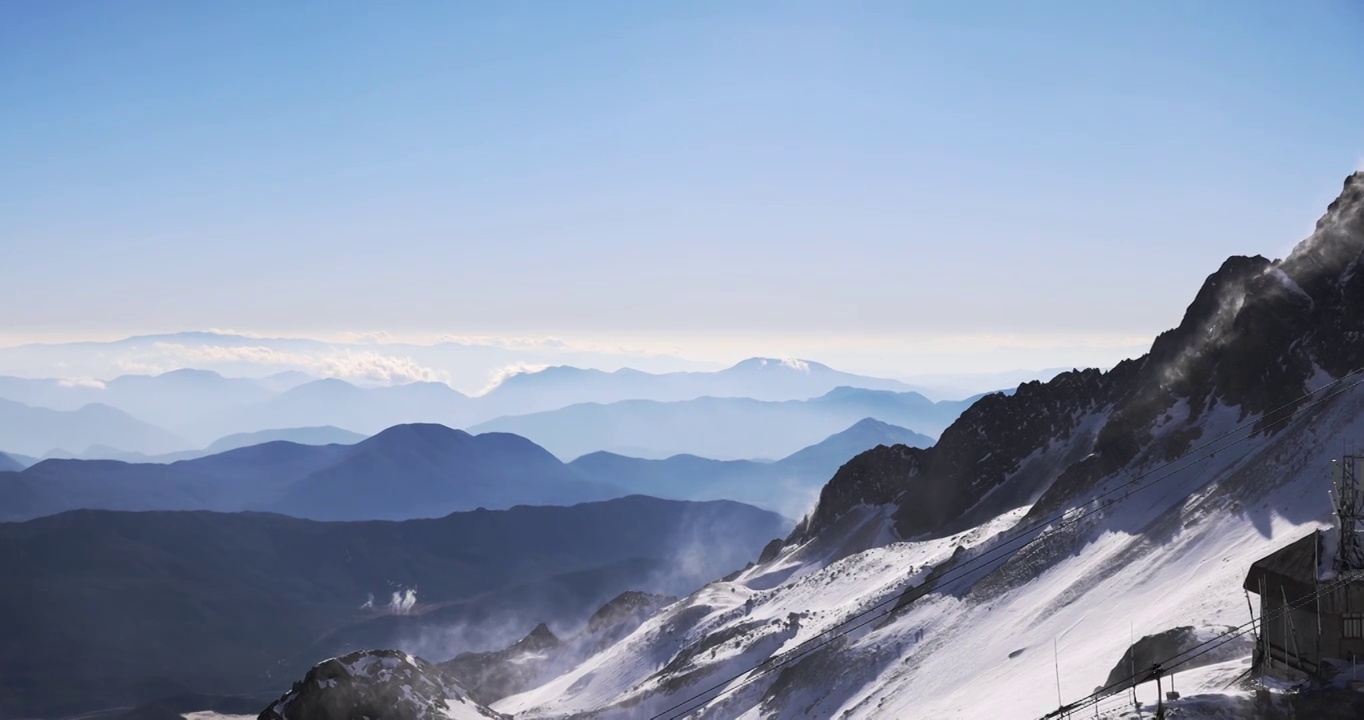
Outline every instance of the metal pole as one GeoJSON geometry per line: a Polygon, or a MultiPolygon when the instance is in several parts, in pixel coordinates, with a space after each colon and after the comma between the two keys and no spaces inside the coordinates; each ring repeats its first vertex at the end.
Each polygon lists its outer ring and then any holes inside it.
{"type": "Polygon", "coordinates": [[[1059,649],[1057,637],[1054,637],[1054,662],[1056,677],[1056,681],[1058,701],[1058,707],[1064,707],[1064,701],[1062,697],[1059,670],[1059,649]]]}
{"type": "Polygon", "coordinates": [[[1164,696],[1161,681],[1161,667],[1159,663],[1153,665],[1152,671],[1157,683],[1157,711],[1155,716],[1157,720],[1165,720],[1164,696]]]}
{"type": "Polygon", "coordinates": [[[1133,703],[1135,708],[1139,708],[1139,702],[1136,691],[1137,682],[1137,678],[1135,670],[1135,651],[1134,628],[1134,622],[1129,622],[1129,655],[1131,674],[1131,687],[1133,703]]]}
{"type": "Polygon", "coordinates": [[[1321,542],[1321,531],[1318,530],[1314,535],[1314,566],[1313,571],[1314,585],[1316,592],[1315,596],[1316,614],[1316,627],[1317,631],[1316,642],[1316,658],[1315,662],[1317,670],[1321,670],[1322,652],[1321,603],[1320,574],[1320,561],[1319,554],[1321,542]]]}
{"type": "Polygon", "coordinates": [[[1263,647],[1264,655],[1267,660],[1267,669],[1272,674],[1274,665],[1269,635],[1269,630],[1264,624],[1263,614],[1268,605],[1268,600],[1265,580],[1263,576],[1259,577],[1260,594],[1262,605],[1262,609],[1260,625],[1261,635],[1260,640],[1263,647]]]}

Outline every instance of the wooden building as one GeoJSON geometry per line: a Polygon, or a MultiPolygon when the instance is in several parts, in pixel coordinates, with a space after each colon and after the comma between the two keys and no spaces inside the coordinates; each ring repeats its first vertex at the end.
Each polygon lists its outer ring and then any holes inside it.
{"type": "MultiPolygon", "coordinates": [[[[1360,476],[1364,469],[1364,457],[1347,456],[1337,465],[1332,496],[1337,511],[1336,524],[1331,529],[1314,531],[1252,564],[1243,584],[1245,590],[1260,597],[1254,667],[1262,675],[1295,682],[1307,679],[1329,680],[1364,663],[1364,494],[1360,490],[1360,476]]],[[[1364,667],[1360,667],[1360,679],[1364,679],[1364,667]]]]}
{"type": "Polygon", "coordinates": [[[1259,596],[1259,625],[1254,662],[1261,674],[1291,681],[1336,674],[1334,670],[1323,665],[1338,666],[1364,660],[1364,582],[1338,583],[1333,571],[1324,574],[1319,570],[1325,547],[1323,532],[1315,531],[1252,564],[1244,583],[1244,589],[1259,596]]]}

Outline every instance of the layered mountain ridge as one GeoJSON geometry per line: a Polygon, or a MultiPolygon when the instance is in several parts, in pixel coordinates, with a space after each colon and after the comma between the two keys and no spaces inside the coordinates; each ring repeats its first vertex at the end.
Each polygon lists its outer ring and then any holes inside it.
{"type": "MultiPolygon", "coordinates": [[[[43,456],[58,450],[62,456],[117,460],[134,453],[150,455],[205,446],[225,436],[280,428],[334,425],[369,435],[396,424],[426,423],[465,427],[503,417],[549,411],[586,402],[610,403],[631,400],[682,402],[704,397],[757,399],[772,402],[815,398],[843,386],[898,394],[915,390],[903,382],[842,372],[812,361],[754,358],[715,372],[651,373],[628,369],[611,372],[563,366],[514,373],[486,392],[471,397],[442,382],[418,381],[365,387],[339,378],[314,378],[292,372],[264,378],[225,377],[213,371],[182,369],[155,375],[123,375],[107,381],[0,377],[0,397],[40,409],[73,412],[88,405],[113,407],[132,416],[126,424],[141,423],[178,438],[170,450],[133,437],[125,444],[116,441],[127,435],[70,433],[31,437],[0,432],[0,450],[43,456]]],[[[0,426],[8,410],[0,406],[0,426]]]]}
{"type": "Polygon", "coordinates": [[[523,438],[497,433],[474,435],[439,425],[398,425],[352,445],[311,446],[281,441],[267,442],[201,458],[165,464],[80,460],[46,460],[17,472],[0,472],[0,520],[22,520],[78,508],[122,510],[263,510],[316,519],[400,519],[430,517],[481,507],[501,509],[520,504],[570,504],[627,495],[624,490],[578,476],[546,451],[523,438]]]}
{"type": "Polygon", "coordinates": [[[649,495],[693,500],[714,499],[731,499],[774,510],[790,517],[799,517],[809,509],[820,488],[837,469],[851,458],[878,445],[902,444],[923,448],[933,444],[933,438],[871,418],[864,418],[846,429],[777,461],[717,460],[690,455],[679,455],[660,460],[629,457],[607,452],[590,453],[568,463],[569,468],[583,477],[649,495]]]}

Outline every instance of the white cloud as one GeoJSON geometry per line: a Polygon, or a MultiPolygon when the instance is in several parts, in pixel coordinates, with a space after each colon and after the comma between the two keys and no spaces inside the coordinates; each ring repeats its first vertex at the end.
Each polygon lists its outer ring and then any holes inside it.
{"type": "Polygon", "coordinates": [[[228,346],[208,345],[196,346],[159,342],[152,345],[154,356],[127,362],[144,370],[164,371],[176,367],[198,367],[218,363],[245,363],[299,370],[318,377],[328,377],[375,384],[398,384],[410,382],[449,382],[446,373],[420,365],[410,358],[392,356],[372,351],[338,348],[318,353],[282,351],[263,346],[228,346]]]}
{"type": "Polygon", "coordinates": [[[240,330],[220,328],[209,328],[203,332],[211,334],[240,337],[256,339],[262,339],[268,336],[251,331],[240,330]]]}
{"type": "Polygon", "coordinates": [[[91,378],[65,378],[58,381],[59,386],[67,388],[89,388],[102,390],[106,387],[104,382],[91,378]]]}
{"type": "Polygon", "coordinates": [[[495,369],[491,374],[488,384],[476,393],[475,396],[481,396],[491,391],[499,386],[509,378],[517,375],[538,372],[548,367],[546,364],[514,363],[495,369]]]}
{"type": "Polygon", "coordinates": [[[389,343],[398,342],[393,336],[384,331],[372,331],[368,332],[346,331],[339,335],[339,342],[346,344],[371,345],[385,344],[389,343]]]}

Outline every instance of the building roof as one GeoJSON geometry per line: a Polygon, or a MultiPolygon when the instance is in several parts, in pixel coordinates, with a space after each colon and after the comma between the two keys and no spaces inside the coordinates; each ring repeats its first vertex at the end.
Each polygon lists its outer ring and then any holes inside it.
{"type": "Polygon", "coordinates": [[[1320,547],[1320,531],[1314,531],[1253,563],[1248,572],[1243,585],[1246,590],[1258,594],[1263,586],[1268,592],[1278,595],[1281,589],[1290,597],[1302,597],[1312,592],[1317,583],[1316,569],[1320,547]]]}

